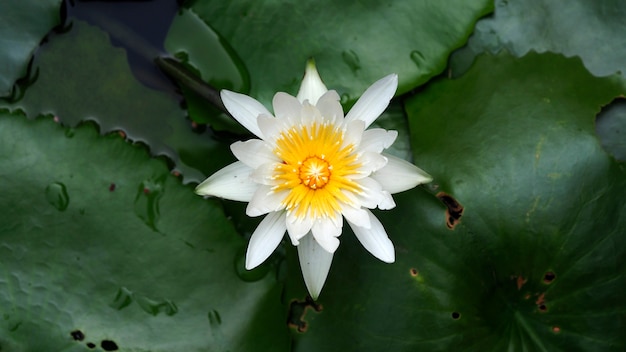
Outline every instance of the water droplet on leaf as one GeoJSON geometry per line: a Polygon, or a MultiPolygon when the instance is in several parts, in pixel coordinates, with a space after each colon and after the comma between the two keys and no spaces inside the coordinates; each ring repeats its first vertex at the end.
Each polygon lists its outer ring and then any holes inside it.
{"type": "Polygon", "coordinates": [[[136,296],[136,301],[144,311],[156,317],[158,314],[163,313],[169,316],[175,315],[179,311],[175,303],[169,300],[163,300],[159,301],[151,299],[145,296],[136,296]]]}
{"type": "Polygon", "coordinates": [[[417,50],[415,50],[410,53],[410,59],[419,67],[417,68],[421,68],[425,62],[425,58],[423,54],[419,51],[417,50]]]}
{"type": "Polygon", "coordinates": [[[216,310],[210,310],[208,314],[208,318],[211,326],[215,327],[216,326],[221,324],[221,318],[219,314],[216,310]]]}
{"type": "Polygon", "coordinates": [[[121,287],[118,291],[115,298],[113,302],[108,305],[114,309],[121,310],[131,304],[133,300],[132,295],[133,295],[132,291],[131,291],[125,287],[121,287]]]}
{"type": "Polygon", "coordinates": [[[70,199],[65,185],[59,182],[55,182],[50,184],[46,187],[45,193],[47,201],[59,211],[65,211],[69,204],[70,199]]]}
{"type": "Polygon", "coordinates": [[[22,324],[22,322],[19,322],[15,324],[9,328],[10,333],[11,332],[14,332],[18,330],[18,329],[22,324]]]}
{"type": "Polygon", "coordinates": [[[134,210],[136,215],[147,225],[156,232],[158,232],[157,227],[156,227],[160,213],[159,208],[159,203],[164,191],[164,184],[166,175],[158,178],[144,181],[139,185],[137,194],[135,199],[134,210]]]}
{"type": "Polygon", "coordinates": [[[350,51],[343,51],[342,54],[342,58],[343,60],[348,66],[353,73],[354,74],[356,74],[359,69],[361,68],[359,56],[358,58],[357,53],[352,50],[348,50],[350,51]]]}

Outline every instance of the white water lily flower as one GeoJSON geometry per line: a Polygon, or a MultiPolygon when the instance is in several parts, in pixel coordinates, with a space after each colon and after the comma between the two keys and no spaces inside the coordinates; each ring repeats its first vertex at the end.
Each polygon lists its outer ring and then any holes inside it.
{"type": "Polygon", "coordinates": [[[306,285],[311,296],[317,300],[329,271],[334,252],[338,248],[344,217],[364,247],[377,258],[388,263],[395,262],[394,247],[381,223],[369,209],[390,209],[396,206],[391,195],[433,180],[429,175],[412,164],[382,152],[396,140],[397,132],[376,128],[366,129],[387,107],[397,88],[397,75],[391,74],[381,79],[368,88],[345,117],[336,91],[326,89],[313,62],[309,61],[297,98],[282,92],[277,93],[273,100],[274,116],[256,99],[223,89],[221,96],[225,106],[234,118],[259,138],[232,144],[231,149],[238,160],[209,177],[196,188],[196,194],[248,202],[246,213],[250,216],[266,215],[252,235],[247,250],[245,267],[250,270],[264,262],[278,246],[286,231],[293,245],[297,246],[300,263],[306,285]]]}

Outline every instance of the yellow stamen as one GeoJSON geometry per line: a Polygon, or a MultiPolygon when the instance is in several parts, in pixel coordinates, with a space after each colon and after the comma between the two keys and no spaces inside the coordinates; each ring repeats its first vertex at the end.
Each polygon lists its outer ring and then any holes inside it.
{"type": "Polygon", "coordinates": [[[324,161],[324,154],[320,157],[315,156],[307,158],[302,164],[299,169],[299,177],[304,184],[314,190],[324,187],[328,182],[331,175],[328,162],[324,161]]]}
{"type": "Polygon", "coordinates": [[[295,127],[281,133],[278,139],[274,153],[284,162],[276,167],[274,176],[275,184],[273,191],[288,191],[282,205],[289,211],[293,211],[297,217],[311,216],[315,218],[329,217],[340,211],[340,202],[350,204],[350,199],[342,192],[360,193],[361,187],[349,177],[356,174],[360,165],[357,160],[353,145],[343,146],[343,131],[329,123],[319,124],[315,123],[310,126],[295,127]]]}

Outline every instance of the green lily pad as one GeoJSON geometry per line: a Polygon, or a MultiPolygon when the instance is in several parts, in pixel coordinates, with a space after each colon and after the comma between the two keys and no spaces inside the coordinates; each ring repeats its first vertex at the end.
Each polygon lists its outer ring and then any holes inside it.
{"type": "Polygon", "coordinates": [[[241,61],[227,43],[221,38],[200,18],[191,9],[181,9],[169,29],[164,45],[166,50],[173,55],[185,60],[187,64],[197,69],[202,79],[216,88],[233,90],[245,93],[249,90],[250,84],[248,74],[241,61]]]}
{"type": "Polygon", "coordinates": [[[290,285],[287,296],[291,301],[295,351],[345,350],[442,351],[525,351],[621,350],[626,347],[624,334],[626,275],[626,212],[626,171],[601,147],[594,128],[594,117],[601,107],[625,90],[618,77],[596,78],[586,71],[580,60],[549,54],[531,54],[521,59],[505,54],[480,57],[470,71],[458,80],[438,79],[406,102],[416,163],[435,177],[433,185],[396,195],[397,208],[377,213],[395,245],[397,258],[394,264],[383,264],[367,253],[350,232],[344,234],[327,282],[317,303],[306,302],[302,286],[290,285]]]}
{"type": "Polygon", "coordinates": [[[296,94],[302,76],[306,60],[312,57],[316,60],[318,69],[327,86],[338,91],[343,98],[342,103],[353,102],[376,80],[392,72],[399,74],[399,93],[404,93],[425,82],[445,69],[450,52],[464,44],[478,18],[492,11],[493,3],[487,0],[442,2],[438,1],[408,2],[382,2],[378,1],[350,2],[327,1],[288,3],[245,1],[228,2],[207,0],[203,1],[192,1],[190,7],[229,43],[243,61],[250,74],[251,84],[250,95],[258,99],[267,106],[277,90],[296,94]]]}
{"type": "Polygon", "coordinates": [[[88,351],[97,347],[99,351],[201,351],[205,350],[256,351],[262,350],[285,351],[289,349],[289,336],[280,299],[280,285],[273,274],[249,272],[245,276],[241,258],[246,244],[226,219],[218,202],[197,197],[190,186],[184,186],[172,175],[163,161],[151,159],[145,148],[130,144],[115,134],[102,137],[90,123],[74,129],[63,128],[48,118],[28,121],[22,114],[11,114],[0,111],[0,179],[0,252],[2,260],[0,266],[0,347],[1,351],[88,351]]]}
{"type": "MultiPolygon", "coordinates": [[[[196,72],[199,79],[209,84],[217,91],[224,89],[245,93],[249,91],[250,84],[248,74],[241,61],[227,43],[220,37],[201,19],[191,9],[181,9],[170,28],[164,45],[167,51],[178,58],[186,65],[196,72]]],[[[187,104],[190,118],[197,123],[206,123],[216,130],[226,130],[245,135],[247,131],[231,117],[221,111],[209,101],[202,97],[190,86],[187,79],[180,78],[179,83],[187,104]]],[[[191,83],[197,85],[196,81],[191,83]]]]}
{"type": "Polygon", "coordinates": [[[23,98],[12,106],[25,110],[29,116],[35,117],[42,113],[55,115],[63,124],[73,127],[86,120],[96,121],[102,133],[121,130],[133,141],[147,143],[153,155],[164,155],[173,160],[176,170],[182,173],[186,182],[198,182],[211,173],[233,160],[228,145],[219,141],[209,131],[205,133],[194,132],[191,122],[186,119],[185,112],[180,108],[179,97],[145,87],[135,79],[128,65],[124,50],[113,47],[107,34],[96,27],[74,19],[72,29],[67,33],[52,37],[49,43],[43,47],[34,64],[39,71],[38,79],[26,92],[23,98]]]}
{"type": "Polygon", "coordinates": [[[0,50],[0,97],[9,95],[16,80],[26,75],[27,67],[33,54],[46,34],[54,27],[60,24],[60,10],[61,0],[23,0],[19,1],[0,1],[0,50]]]}
{"type": "Polygon", "coordinates": [[[394,130],[398,132],[398,136],[394,143],[384,152],[412,162],[412,153],[407,118],[403,108],[403,104],[398,100],[394,99],[380,117],[375,120],[369,128],[382,128],[388,130],[394,130]]]}
{"type": "Polygon", "coordinates": [[[494,53],[504,49],[518,56],[524,55],[530,51],[560,53],[566,56],[579,56],[589,71],[599,76],[605,76],[617,72],[626,73],[626,23],[624,19],[626,15],[626,2],[619,0],[594,1],[578,0],[563,2],[544,0],[496,0],[495,13],[490,17],[477,21],[475,32],[470,38],[467,45],[452,56],[451,63],[451,71],[455,77],[465,72],[476,56],[487,51],[494,53]]]}
{"type": "Polygon", "coordinates": [[[603,108],[596,120],[596,129],[600,138],[604,148],[619,161],[626,162],[626,99],[622,98],[618,98],[603,108]]]}

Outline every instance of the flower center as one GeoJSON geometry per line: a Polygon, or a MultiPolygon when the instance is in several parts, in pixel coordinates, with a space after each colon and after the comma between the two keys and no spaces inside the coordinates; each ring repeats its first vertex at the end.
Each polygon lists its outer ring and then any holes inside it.
{"type": "Polygon", "coordinates": [[[314,156],[306,159],[299,168],[299,176],[303,184],[314,190],[322,188],[328,183],[331,175],[329,163],[324,160],[316,156],[314,156]]]}
{"type": "Polygon", "coordinates": [[[326,123],[315,123],[311,125],[294,127],[282,132],[277,140],[274,152],[283,162],[276,165],[273,177],[274,184],[272,188],[273,192],[285,192],[282,204],[288,212],[295,212],[296,217],[304,217],[309,216],[315,218],[334,216],[337,212],[341,212],[341,203],[352,204],[355,197],[349,196],[362,192],[361,186],[354,179],[359,172],[360,165],[353,145],[344,145],[343,135],[344,131],[332,124],[326,123]]]}

